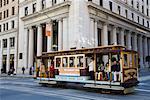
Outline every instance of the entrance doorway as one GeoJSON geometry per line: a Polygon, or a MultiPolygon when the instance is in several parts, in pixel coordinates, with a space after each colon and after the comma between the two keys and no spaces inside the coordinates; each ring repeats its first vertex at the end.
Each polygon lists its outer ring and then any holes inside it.
{"type": "Polygon", "coordinates": [[[7,55],[3,55],[3,65],[1,71],[1,73],[6,73],[6,67],[7,55]]]}
{"type": "Polygon", "coordinates": [[[52,39],[53,37],[52,41],[52,45],[53,51],[58,51],[58,23],[55,19],[53,22],[53,32],[52,39]]]}
{"type": "MultiPolygon", "coordinates": [[[[10,69],[13,69],[14,71],[14,54],[11,54],[10,57],[10,69]]],[[[16,70],[16,69],[15,68],[15,70],[16,70]]]]}

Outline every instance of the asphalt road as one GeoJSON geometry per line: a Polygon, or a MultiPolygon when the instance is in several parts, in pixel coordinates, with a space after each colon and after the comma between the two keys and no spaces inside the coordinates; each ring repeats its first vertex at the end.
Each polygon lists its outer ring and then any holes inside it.
{"type": "Polygon", "coordinates": [[[35,82],[34,83],[34,79],[26,78],[20,78],[4,77],[0,77],[0,100],[150,100],[150,76],[147,75],[142,77],[142,81],[141,82],[137,88],[134,93],[126,95],[116,94],[103,94],[98,92],[82,90],[77,89],[65,88],[48,87],[44,87],[35,82]]]}

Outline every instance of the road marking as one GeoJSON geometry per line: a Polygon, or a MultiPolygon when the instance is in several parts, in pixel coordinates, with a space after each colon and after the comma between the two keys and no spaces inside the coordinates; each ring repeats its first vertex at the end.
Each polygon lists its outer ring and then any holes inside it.
{"type": "Polygon", "coordinates": [[[56,90],[58,91],[54,90],[55,91],[50,90],[45,90],[32,88],[24,87],[10,86],[1,86],[0,88],[3,89],[13,90],[17,91],[30,93],[35,94],[49,96],[56,96],[62,98],[66,98],[68,100],[80,100],[78,99],[83,100],[113,100],[115,99],[111,99],[102,97],[97,97],[88,95],[88,96],[83,94],[77,93],[79,94],[73,93],[68,93],[67,91],[63,90],[64,91],[60,90],[56,90]]]}
{"type": "Polygon", "coordinates": [[[143,92],[149,92],[150,94],[150,90],[142,89],[135,89],[135,90],[143,92]]]}
{"type": "Polygon", "coordinates": [[[139,83],[140,86],[150,86],[150,84],[146,83],[139,83]]]}
{"type": "Polygon", "coordinates": [[[150,80],[150,74],[149,76],[145,76],[139,77],[139,81],[145,81],[150,80]]]}

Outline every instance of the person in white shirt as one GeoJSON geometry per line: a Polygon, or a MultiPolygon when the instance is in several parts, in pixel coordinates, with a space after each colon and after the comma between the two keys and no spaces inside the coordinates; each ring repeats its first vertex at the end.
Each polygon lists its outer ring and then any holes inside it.
{"type": "Polygon", "coordinates": [[[93,60],[95,59],[91,58],[91,61],[88,66],[89,66],[89,71],[90,79],[93,80],[94,80],[94,61],[93,60]]]}

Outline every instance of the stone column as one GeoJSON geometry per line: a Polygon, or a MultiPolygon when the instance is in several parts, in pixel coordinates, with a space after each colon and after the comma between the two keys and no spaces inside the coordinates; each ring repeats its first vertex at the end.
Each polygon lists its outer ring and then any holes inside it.
{"type": "Polygon", "coordinates": [[[40,0],[36,0],[36,4],[37,2],[36,7],[37,11],[40,11],[42,8],[42,1],[40,0]]]}
{"type": "Polygon", "coordinates": [[[3,66],[3,40],[1,38],[0,43],[0,73],[1,75],[1,70],[3,66]]]}
{"type": "Polygon", "coordinates": [[[7,55],[6,68],[6,69],[7,74],[10,68],[10,38],[7,38],[7,55]]]}
{"type": "Polygon", "coordinates": [[[139,36],[139,51],[140,63],[141,67],[143,67],[143,42],[142,44],[143,40],[142,42],[142,36],[139,36]]]}
{"type": "Polygon", "coordinates": [[[94,25],[95,29],[95,47],[99,46],[98,45],[98,21],[96,19],[94,24],[96,25],[94,25]]]}
{"type": "Polygon", "coordinates": [[[34,54],[34,33],[32,27],[30,27],[29,32],[29,48],[28,51],[29,51],[28,55],[29,53],[28,58],[28,68],[32,67],[33,66],[33,62],[34,56],[33,58],[34,54]]]}
{"type": "MultiPolygon", "coordinates": [[[[51,35],[51,36],[47,36],[47,52],[51,52],[52,50],[52,35],[53,33],[51,35]]],[[[51,23],[46,23],[49,24],[53,24],[51,23]]],[[[52,30],[50,31],[52,32],[52,30]]]]}
{"type": "Polygon", "coordinates": [[[137,50],[137,34],[135,32],[133,39],[133,48],[136,52],[137,50]]]}
{"type": "Polygon", "coordinates": [[[40,25],[38,25],[38,29],[37,38],[37,56],[41,56],[42,54],[42,26],[40,25]]]}
{"type": "MultiPolygon", "coordinates": [[[[28,29],[26,27],[24,30],[25,34],[25,38],[24,45],[25,43],[24,52],[24,67],[27,68],[28,66],[28,42],[29,44],[28,39],[29,41],[28,36],[29,38],[28,33],[28,29]]],[[[22,65],[22,67],[23,67],[23,66],[22,65]]]]}
{"type": "Polygon", "coordinates": [[[113,44],[116,45],[117,45],[117,37],[116,26],[113,26],[113,28],[112,32],[113,30],[112,35],[113,33],[112,37],[113,35],[113,44]]]}
{"type": "MultiPolygon", "coordinates": [[[[103,45],[104,46],[108,46],[108,28],[107,23],[104,23],[103,25],[103,29],[102,38],[103,40],[102,39],[103,45]]],[[[103,59],[105,65],[108,61],[108,56],[106,55],[107,56],[103,56],[103,59]]]]}
{"type": "Polygon", "coordinates": [[[89,39],[90,43],[90,47],[94,47],[94,41],[95,43],[94,36],[95,38],[94,33],[95,35],[94,30],[95,30],[94,27],[94,19],[90,19],[90,38],[89,39]]]}
{"type": "Polygon", "coordinates": [[[18,57],[18,51],[17,48],[18,50],[17,46],[18,48],[17,43],[18,41],[16,40],[18,40],[16,35],[15,40],[15,48],[14,61],[14,69],[15,69],[14,73],[16,74],[17,73],[17,69],[18,57]]]}
{"type": "Polygon", "coordinates": [[[121,38],[121,45],[124,46],[125,46],[124,34],[125,30],[122,28],[120,33],[121,35],[120,34],[121,38]]]}
{"type": "Polygon", "coordinates": [[[102,42],[103,46],[107,46],[108,44],[108,28],[107,23],[105,23],[104,22],[103,27],[102,39],[103,39],[102,41],[103,43],[102,42]]]}
{"type": "Polygon", "coordinates": [[[127,47],[130,51],[132,49],[131,44],[131,33],[130,30],[127,34],[127,47]]]}
{"type": "Polygon", "coordinates": [[[62,19],[60,19],[58,23],[59,24],[58,27],[58,48],[59,52],[61,50],[63,50],[63,26],[62,19]]]}
{"type": "Polygon", "coordinates": [[[144,61],[145,67],[148,67],[148,63],[146,61],[146,56],[148,56],[148,42],[147,44],[148,40],[147,42],[147,37],[144,37],[144,45],[143,43],[144,47],[144,51],[143,49],[144,53],[143,52],[144,56],[143,54],[144,58],[144,61]]]}
{"type": "MultiPolygon", "coordinates": [[[[69,41],[68,36],[68,18],[63,18],[63,50],[68,50],[70,48],[68,47],[69,45],[68,39],[69,41]]],[[[77,46],[78,48],[78,43],[77,46]]]]}

